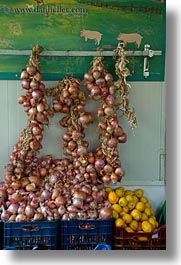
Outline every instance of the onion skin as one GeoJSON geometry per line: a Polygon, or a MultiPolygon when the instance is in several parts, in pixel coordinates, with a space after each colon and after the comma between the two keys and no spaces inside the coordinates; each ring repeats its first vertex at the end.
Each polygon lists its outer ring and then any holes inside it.
{"type": "Polygon", "coordinates": [[[112,217],[112,209],[107,207],[103,207],[100,211],[99,216],[100,219],[105,220],[113,218],[112,217]]]}

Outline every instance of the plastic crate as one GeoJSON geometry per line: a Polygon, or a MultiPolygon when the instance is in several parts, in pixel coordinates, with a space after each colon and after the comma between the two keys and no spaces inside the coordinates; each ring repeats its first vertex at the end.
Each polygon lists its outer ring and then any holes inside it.
{"type": "Polygon", "coordinates": [[[160,227],[153,233],[135,232],[127,232],[125,229],[121,228],[115,227],[114,238],[114,244],[113,249],[116,250],[165,250],[166,248],[166,225],[164,225],[160,227]]]}
{"type": "Polygon", "coordinates": [[[60,249],[65,250],[94,250],[94,249],[98,244],[103,243],[107,244],[111,246],[112,246],[113,240],[113,234],[114,222],[111,218],[111,220],[77,220],[61,221],[61,230],[60,245],[60,249]]]}
{"type": "Polygon", "coordinates": [[[3,232],[4,228],[4,224],[1,220],[0,223],[0,250],[3,249],[3,241],[4,233],[3,232]]]}
{"type": "Polygon", "coordinates": [[[43,221],[21,222],[4,222],[4,250],[8,249],[12,249],[14,248],[18,250],[32,250],[32,249],[40,244],[51,250],[53,250],[57,249],[58,236],[58,226],[59,222],[57,220],[53,221],[43,221]]]}

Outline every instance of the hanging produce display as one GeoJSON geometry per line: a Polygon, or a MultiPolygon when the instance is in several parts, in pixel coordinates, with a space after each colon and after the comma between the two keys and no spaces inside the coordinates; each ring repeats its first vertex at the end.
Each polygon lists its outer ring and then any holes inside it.
{"type": "Polygon", "coordinates": [[[127,119],[129,123],[131,128],[136,128],[137,124],[137,122],[134,108],[130,108],[129,105],[129,98],[128,100],[129,93],[129,89],[130,85],[126,80],[126,79],[130,74],[129,70],[126,66],[129,62],[126,57],[125,52],[125,46],[124,42],[120,42],[118,45],[117,49],[115,49],[115,51],[119,56],[117,61],[115,65],[115,71],[117,75],[120,78],[113,84],[116,86],[118,93],[120,101],[119,103],[119,107],[123,114],[127,119]]]}
{"type": "MultiPolygon", "coordinates": [[[[127,85],[124,74],[124,85],[123,80],[119,82],[120,87],[113,83],[113,76],[105,70],[102,57],[94,57],[91,68],[85,73],[83,82],[85,83],[89,92],[89,98],[92,100],[97,100],[101,102],[97,113],[99,119],[98,126],[100,133],[99,138],[100,144],[95,151],[88,152],[89,143],[85,139],[85,128],[94,122],[92,114],[86,111],[85,107],[87,99],[81,87],[81,80],[68,76],[59,81],[55,88],[46,88],[42,81],[42,75],[40,70],[39,55],[43,49],[37,44],[33,49],[28,64],[21,74],[21,81],[22,87],[27,93],[21,96],[18,101],[23,106],[28,118],[27,126],[23,131],[14,147],[8,164],[5,168],[5,175],[4,182],[0,188],[0,215],[2,221],[14,221],[19,222],[26,221],[49,220],[60,219],[64,220],[75,219],[108,219],[112,218],[112,208],[106,190],[107,184],[120,182],[124,173],[119,158],[119,154],[117,146],[120,143],[125,143],[127,139],[127,135],[119,124],[117,111],[116,92],[127,85]],[[62,113],[66,115],[59,122],[60,126],[67,129],[63,136],[63,142],[65,158],[57,159],[50,155],[39,157],[39,152],[42,147],[43,132],[45,127],[49,125],[49,118],[53,117],[57,113],[62,113]],[[53,106],[50,106],[47,102],[47,97],[52,97],[53,106]]],[[[119,78],[123,75],[119,72],[119,78]]],[[[129,109],[125,110],[126,115],[129,109]]],[[[116,63],[120,65],[120,60],[116,63]]],[[[122,62],[125,58],[121,57],[122,62]]]]}
{"type": "Polygon", "coordinates": [[[100,139],[101,146],[96,149],[95,154],[95,165],[96,169],[101,177],[102,182],[106,185],[110,183],[116,183],[121,180],[121,179],[124,174],[119,157],[119,153],[117,147],[118,143],[125,143],[127,139],[127,136],[123,129],[118,122],[118,115],[116,109],[115,93],[117,88],[113,83],[113,79],[112,75],[105,70],[103,63],[103,57],[95,57],[93,60],[92,66],[89,70],[84,76],[84,79],[87,84],[87,88],[89,91],[89,97],[94,100],[100,100],[101,102],[97,114],[100,120],[98,126],[100,133],[99,139],[100,139]]]}

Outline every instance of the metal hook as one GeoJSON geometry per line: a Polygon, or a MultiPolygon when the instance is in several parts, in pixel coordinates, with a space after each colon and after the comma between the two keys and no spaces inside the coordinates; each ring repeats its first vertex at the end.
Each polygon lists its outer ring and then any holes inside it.
{"type": "Polygon", "coordinates": [[[147,51],[148,53],[149,54],[145,57],[144,58],[144,67],[143,72],[144,78],[147,78],[149,75],[150,62],[150,58],[154,55],[154,53],[151,49],[150,51],[150,45],[148,44],[147,43],[144,47],[144,51],[147,51]]]}

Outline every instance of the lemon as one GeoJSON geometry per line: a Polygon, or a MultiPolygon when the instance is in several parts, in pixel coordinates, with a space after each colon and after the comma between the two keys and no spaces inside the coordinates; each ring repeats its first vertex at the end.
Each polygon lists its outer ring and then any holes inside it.
{"type": "Polygon", "coordinates": [[[147,221],[148,219],[148,218],[147,214],[143,212],[141,217],[141,221],[147,221]]]}
{"type": "Polygon", "coordinates": [[[121,211],[119,215],[121,216],[119,217],[122,217],[127,213],[123,211],[122,212],[121,211]]]}
{"type": "Polygon", "coordinates": [[[126,197],[125,195],[126,199],[128,202],[133,201],[133,196],[131,195],[126,195],[126,197]]]}
{"type": "Polygon", "coordinates": [[[117,203],[119,198],[115,192],[114,191],[110,191],[108,195],[108,199],[111,204],[116,204],[117,203]]]}
{"type": "Polygon", "coordinates": [[[135,208],[141,212],[143,212],[145,210],[145,206],[143,202],[139,201],[141,202],[137,202],[135,208]]]}
{"type": "Polygon", "coordinates": [[[116,219],[120,217],[119,216],[118,211],[117,213],[114,209],[112,212],[112,218],[116,219]]]}
{"type": "Polygon", "coordinates": [[[132,233],[130,232],[134,232],[134,231],[131,227],[130,228],[129,226],[124,228],[127,232],[132,233]]]}
{"type": "Polygon", "coordinates": [[[134,208],[131,212],[132,217],[137,221],[141,220],[142,214],[139,210],[135,209],[134,208]]]}
{"type": "Polygon", "coordinates": [[[110,187],[106,187],[105,189],[108,194],[110,191],[112,191],[114,190],[110,187]]]}
{"type": "Polygon", "coordinates": [[[133,201],[138,202],[139,200],[137,196],[135,195],[131,196],[133,197],[133,201]]]}
{"type": "Polygon", "coordinates": [[[152,227],[151,223],[148,222],[150,221],[143,221],[142,224],[142,230],[145,232],[152,232],[153,227],[152,227]]]}
{"type": "Polygon", "coordinates": [[[132,223],[131,222],[132,220],[132,216],[130,214],[126,213],[122,216],[122,217],[126,224],[132,223]]]}
{"type": "Polygon", "coordinates": [[[152,209],[150,207],[146,207],[144,211],[144,212],[149,218],[152,214],[152,209]]]}
{"type": "Polygon", "coordinates": [[[149,217],[148,220],[150,224],[151,224],[153,228],[156,228],[157,226],[157,222],[153,217],[149,217]]]}
{"type": "Polygon", "coordinates": [[[138,222],[138,227],[137,231],[140,232],[142,232],[142,222],[138,222]]]}
{"type": "Polygon", "coordinates": [[[119,218],[115,220],[115,226],[118,227],[125,227],[126,226],[125,221],[121,218],[119,218]]]}
{"type": "Polygon", "coordinates": [[[120,213],[122,211],[122,207],[118,204],[113,204],[112,207],[112,209],[118,213],[120,213]]]}
{"type": "Polygon", "coordinates": [[[139,230],[138,229],[138,222],[136,220],[132,220],[130,224],[129,225],[131,228],[132,229],[135,231],[139,230]]]}
{"type": "Polygon", "coordinates": [[[129,211],[129,207],[128,206],[124,206],[126,207],[123,207],[123,211],[126,213],[130,212],[129,211]]]}
{"type": "Polygon", "coordinates": [[[144,241],[142,242],[147,241],[148,241],[148,237],[138,237],[139,242],[140,241],[144,241]]]}
{"type": "Polygon", "coordinates": [[[122,187],[117,188],[115,189],[115,193],[116,193],[118,197],[123,197],[124,195],[124,188],[122,187]]]}
{"type": "Polygon", "coordinates": [[[136,202],[134,201],[129,201],[127,207],[128,205],[129,210],[131,210],[135,208],[136,202]]]}
{"type": "Polygon", "coordinates": [[[150,208],[151,208],[151,204],[148,202],[146,202],[145,205],[145,207],[150,208]]]}
{"type": "Polygon", "coordinates": [[[128,202],[127,203],[126,197],[121,197],[119,200],[119,205],[123,207],[125,207],[126,206],[128,202]]]}
{"type": "Polygon", "coordinates": [[[147,197],[144,196],[140,198],[140,201],[144,203],[147,203],[148,201],[147,197]]]}
{"type": "Polygon", "coordinates": [[[144,192],[142,189],[138,189],[134,190],[135,195],[139,198],[141,198],[143,196],[144,192]]]}
{"type": "Polygon", "coordinates": [[[133,195],[135,193],[131,190],[125,190],[124,192],[124,196],[131,195],[133,195]]]}

